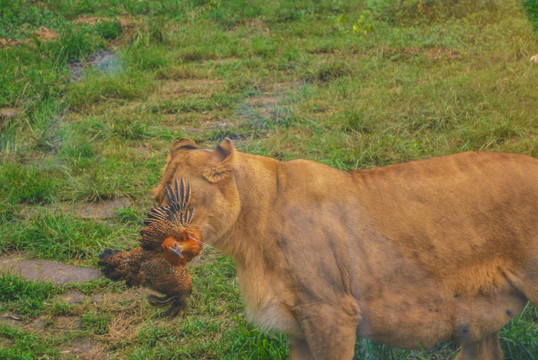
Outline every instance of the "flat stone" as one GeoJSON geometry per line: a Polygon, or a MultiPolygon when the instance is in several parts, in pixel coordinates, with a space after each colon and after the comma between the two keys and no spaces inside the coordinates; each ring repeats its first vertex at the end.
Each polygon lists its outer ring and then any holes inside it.
{"type": "Polygon", "coordinates": [[[46,281],[61,285],[71,282],[85,282],[97,279],[101,277],[101,273],[98,269],[90,267],[81,267],[69,265],[53,261],[45,260],[27,260],[16,258],[5,258],[0,260],[0,273],[11,273],[14,275],[22,277],[28,280],[37,281],[46,281]]]}
{"type": "Polygon", "coordinates": [[[62,296],[62,299],[71,304],[79,304],[83,302],[84,301],[84,297],[82,293],[78,291],[70,291],[68,292],[62,296]]]}
{"type": "Polygon", "coordinates": [[[117,209],[122,208],[129,207],[131,203],[128,198],[119,198],[111,200],[95,202],[84,202],[67,205],[64,207],[71,207],[71,211],[81,218],[100,219],[105,219],[112,218],[117,216],[117,209]]]}
{"type": "Polygon", "coordinates": [[[90,342],[88,340],[84,339],[73,339],[71,340],[70,340],[61,347],[60,353],[63,354],[78,354],[87,353],[91,351],[92,350],[92,346],[90,342]]]}
{"type": "Polygon", "coordinates": [[[83,360],[105,360],[109,357],[104,348],[102,343],[93,342],[89,340],[82,338],[75,338],[77,339],[72,339],[59,346],[60,354],[71,355],[76,359],[83,360]]]}

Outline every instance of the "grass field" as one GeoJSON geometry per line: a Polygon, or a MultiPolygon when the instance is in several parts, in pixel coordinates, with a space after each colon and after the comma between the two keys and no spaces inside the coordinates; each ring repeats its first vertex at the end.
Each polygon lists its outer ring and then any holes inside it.
{"type": "MultiPolygon", "coordinates": [[[[325,0],[280,1],[212,0],[0,0],[0,254],[20,252],[31,258],[56,260],[71,264],[95,266],[98,254],[106,247],[125,248],[136,245],[143,218],[151,206],[150,190],[157,184],[171,141],[184,135],[209,148],[229,136],[240,151],[274,157],[278,159],[309,158],[341,169],[364,168],[470,150],[507,151],[538,157],[538,66],[528,59],[538,52],[538,7],[535,0],[369,0],[359,1],[325,0]],[[66,204],[91,204],[125,197],[131,201],[110,219],[89,219],[67,210],[66,204]]],[[[288,353],[286,336],[257,330],[245,321],[232,260],[207,247],[200,262],[192,267],[194,290],[187,317],[172,322],[158,318],[159,311],[149,306],[142,291],[104,280],[62,286],[29,282],[7,274],[0,277],[0,312],[14,313],[30,325],[19,328],[0,323],[0,359],[100,358],[125,359],[285,359],[288,353]],[[60,319],[77,318],[81,325],[68,331],[58,330],[60,319]],[[73,290],[83,293],[85,301],[74,304],[60,299],[73,290]],[[81,341],[92,346],[78,355],[65,347],[81,341]],[[90,300],[100,294],[100,302],[90,300]]],[[[502,329],[501,338],[506,359],[538,359],[538,310],[529,304],[524,313],[502,329]]],[[[447,343],[424,351],[402,351],[362,340],[357,343],[356,359],[444,359],[455,357],[456,346],[447,343]]]]}

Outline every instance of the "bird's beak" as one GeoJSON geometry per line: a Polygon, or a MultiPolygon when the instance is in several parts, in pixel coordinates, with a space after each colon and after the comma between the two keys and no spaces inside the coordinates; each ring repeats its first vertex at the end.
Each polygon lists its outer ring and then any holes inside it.
{"type": "Polygon", "coordinates": [[[175,242],[173,247],[169,246],[170,251],[171,251],[180,257],[183,258],[182,251],[181,253],[181,248],[179,244],[175,242]]]}

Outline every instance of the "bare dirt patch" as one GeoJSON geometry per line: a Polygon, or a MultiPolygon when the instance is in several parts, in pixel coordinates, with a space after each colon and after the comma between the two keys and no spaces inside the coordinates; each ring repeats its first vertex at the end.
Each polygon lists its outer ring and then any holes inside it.
{"type": "Polygon", "coordinates": [[[48,28],[44,26],[41,26],[39,30],[34,31],[33,34],[35,36],[40,40],[52,40],[57,38],[58,36],[57,32],[48,28]]]}
{"type": "Polygon", "coordinates": [[[24,42],[23,40],[15,40],[3,38],[0,38],[0,48],[3,47],[9,47],[17,45],[24,42]]]}
{"type": "Polygon", "coordinates": [[[0,118],[7,119],[11,119],[17,116],[22,113],[22,111],[18,109],[14,108],[3,107],[5,108],[0,108],[0,118]]]}
{"type": "Polygon", "coordinates": [[[11,273],[32,281],[46,281],[61,285],[71,282],[85,282],[97,279],[102,276],[98,269],[90,267],[84,267],[74,266],[48,260],[26,260],[17,255],[8,257],[0,259],[0,273],[11,273]]]}

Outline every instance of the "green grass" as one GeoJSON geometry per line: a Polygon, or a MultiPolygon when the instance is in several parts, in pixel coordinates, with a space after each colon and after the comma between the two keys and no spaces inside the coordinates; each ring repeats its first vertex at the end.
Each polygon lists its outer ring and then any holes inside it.
{"type": "MultiPolygon", "coordinates": [[[[126,248],[136,244],[142,220],[151,206],[150,191],[158,182],[171,141],[187,135],[203,146],[212,147],[226,136],[232,138],[239,150],[280,159],[309,158],[341,169],[364,168],[471,150],[516,152],[538,157],[536,109],[538,67],[528,60],[537,52],[537,2],[525,0],[431,0],[297,1],[99,0],[0,1],[0,109],[15,109],[15,115],[0,117],[0,253],[22,251],[29,257],[92,265],[104,247],[126,248]],[[73,204],[88,206],[119,197],[128,197],[132,205],[118,209],[111,219],[87,219],[70,210],[73,204]]],[[[2,277],[0,285],[20,289],[0,301],[3,310],[25,317],[24,328],[0,327],[0,358],[63,358],[71,343],[83,340],[115,359],[275,359],[287,357],[287,339],[283,334],[262,332],[246,322],[232,261],[208,248],[200,264],[192,268],[194,288],[186,318],[169,322],[159,318],[159,311],[150,307],[141,293],[107,281],[50,288],[60,296],[71,290],[82,291],[86,301],[74,305],[39,292],[48,286],[2,277]],[[56,323],[64,317],[77,317],[82,328],[65,332],[56,323]],[[44,322],[46,331],[32,327],[33,320],[44,322]],[[93,295],[100,295],[106,300],[91,302],[93,295]]],[[[529,305],[523,314],[503,328],[500,339],[507,359],[535,359],[538,352],[537,309],[529,305]]],[[[457,349],[452,343],[421,351],[402,351],[359,339],[356,349],[356,359],[452,359],[457,349]]]]}
{"type": "Polygon", "coordinates": [[[0,347],[0,356],[5,359],[14,360],[29,360],[42,357],[43,358],[47,358],[58,357],[59,353],[56,347],[48,341],[41,338],[37,335],[8,327],[4,325],[0,325],[0,340],[9,341],[10,346],[6,347],[0,347]]]}
{"type": "Polygon", "coordinates": [[[57,183],[51,177],[51,172],[34,167],[25,167],[13,162],[4,162],[0,168],[0,196],[11,203],[44,203],[52,201],[57,191],[57,183]]]}
{"type": "Polygon", "coordinates": [[[8,274],[0,274],[0,311],[15,311],[21,315],[35,315],[44,307],[43,303],[51,298],[58,291],[56,287],[50,283],[26,281],[14,275],[8,274]]]}

